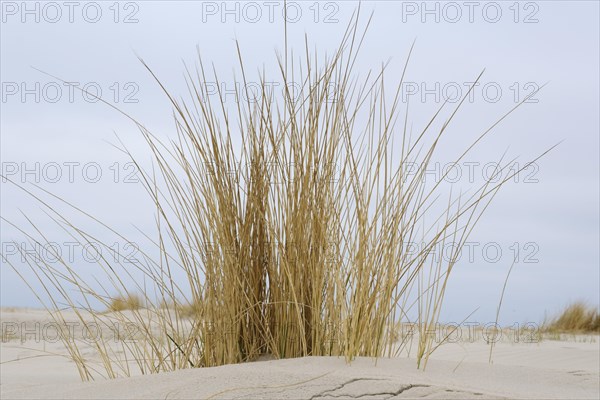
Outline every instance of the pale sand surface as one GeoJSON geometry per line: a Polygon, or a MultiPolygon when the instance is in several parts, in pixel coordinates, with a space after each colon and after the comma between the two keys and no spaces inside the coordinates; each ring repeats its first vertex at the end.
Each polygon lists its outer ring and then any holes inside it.
{"type": "MultiPolygon", "coordinates": [[[[460,343],[443,344],[432,356],[425,371],[417,370],[414,355],[406,356],[407,348],[402,357],[378,359],[360,358],[347,365],[343,358],[323,357],[263,361],[211,368],[185,370],[176,372],[82,383],[73,363],[62,355],[66,354],[61,342],[36,341],[33,334],[23,342],[18,338],[6,338],[0,345],[0,394],[2,399],[19,398],[117,399],[180,399],[203,398],[232,399],[375,399],[420,398],[483,399],[495,398],[580,399],[600,399],[600,342],[597,336],[567,336],[557,340],[543,340],[538,343],[516,343],[512,340],[501,341],[495,345],[492,365],[488,364],[489,346],[482,340],[464,340],[460,343]]],[[[2,322],[48,321],[45,311],[28,309],[4,309],[1,316],[2,322]]],[[[91,348],[86,356],[95,357],[91,348]]]]}

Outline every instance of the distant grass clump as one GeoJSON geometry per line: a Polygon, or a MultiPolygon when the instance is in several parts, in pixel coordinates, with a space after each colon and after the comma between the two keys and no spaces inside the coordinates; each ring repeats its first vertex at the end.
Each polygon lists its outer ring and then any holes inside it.
{"type": "MultiPolygon", "coordinates": [[[[102,258],[96,265],[112,288],[83,277],[66,259],[52,265],[23,254],[51,301],[47,306],[58,323],[64,322],[60,309],[72,309],[84,325],[136,326],[135,339],[116,347],[103,340],[94,342],[107,377],[130,375],[132,363],[142,374],[252,361],[266,354],[279,358],[310,356],[375,357],[397,354],[395,326],[416,308],[418,332],[417,363],[424,366],[438,345],[428,333],[438,322],[448,281],[464,244],[501,186],[521,171],[510,171],[511,161],[502,160],[501,179],[490,180],[462,192],[442,189],[445,175],[435,183],[425,179],[449,126],[480,78],[457,104],[444,103],[423,126],[413,129],[401,100],[401,88],[408,63],[393,75],[400,81],[392,87],[385,82],[386,65],[361,77],[352,71],[364,38],[357,13],[343,35],[339,48],[330,56],[318,56],[306,45],[299,58],[288,50],[277,58],[275,79],[285,90],[275,95],[264,70],[258,73],[258,80],[249,85],[241,51],[238,45],[239,73],[233,107],[227,107],[217,71],[207,72],[200,58],[195,68],[186,68],[189,100],[173,95],[155,78],[172,104],[177,138],[160,139],[132,117],[148,145],[155,165],[148,172],[136,160],[143,186],[156,210],[157,235],[151,239],[158,257],[141,248],[134,263],[124,264],[102,258]],[[128,293],[128,288],[142,294],[140,301],[111,301],[107,293],[128,293]],[[116,310],[109,323],[92,305],[116,310]],[[434,257],[437,250],[453,245],[445,257],[434,257]]],[[[83,245],[99,237],[75,226],[76,218],[63,216],[47,206],[48,213],[83,245]]],[[[84,380],[92,379],[97,370],[74,341],[64,341],[84,380]]],[[[518,104],[490,122],[489,128],[475,134],[470,144],[453,159],[459,164],[518,104]]],[[[79,216],[85,216],[116,232],[73,205],[79,216]]],[[[28,235],[32,243],[44,240],[28,235]]]]}
{"type": "Polygon", "coordinates": [[[591,306],[581,301],[580,301],[567,305],[562,312],[552,319],[546,324],[545,330],[549,332],[566,333],[600,333],[600,313],[598,307],[591,306]]]}
{"type": "Polygon", "coordinates": [[[112,312],[117,312],[127,310],[137,310],[143,307],[143,302],[140,296],[135,294],[129,294],[124,297],[115,297],[111,299],[108,309],[112,312]]]}

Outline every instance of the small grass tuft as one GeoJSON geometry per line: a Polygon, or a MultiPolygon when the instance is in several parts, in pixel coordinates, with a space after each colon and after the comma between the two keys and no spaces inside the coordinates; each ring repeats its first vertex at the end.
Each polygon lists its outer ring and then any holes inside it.
{"type": "Polygon", "coordinates": [[[194,319],[200,315],[202,311],[200,303],[183,303],[183,302],[176,305],[176,309],[181,317],[194,319]]]}
{"type": "Polygon", "coordinates": [[[124,297],[116,297],[111,299],[109,306],[109,311],[114,312],[118,312],[126,310],[137,310],[143,307],[143,303],[141,299],[138,295],[133,294],[129,294],[124,297]]]}
{"type": "Polygon", "coordinates": [[[591,306],[582,301],[578,301],[566,306],[562,312],[548,323],[545,330],[550,333],[554,332],[571,333],[590,333],[588,332],[600,333],[600,314],[597,307],[591,306]]]}

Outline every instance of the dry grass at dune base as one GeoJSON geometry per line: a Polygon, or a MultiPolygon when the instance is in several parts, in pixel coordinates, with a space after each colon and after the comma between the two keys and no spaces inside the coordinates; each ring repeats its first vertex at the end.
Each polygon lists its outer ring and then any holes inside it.
{"type": "Polygon", "coordinates": [[[129,294],[124,297],[113,297],[110,301],[108,311],[113,312],[117,312],[127,310],[136,310],[142,308],[144,304],[142,299],[139,295],[133,294],[129,294]]]}
{"type": "MultiPolygon", "coordinates": [[[[433,184],[424,179],[443,139],[471,91],[457,104],[443,104],[423,127],[412,129],[401,100],[401,87],[409,60],[399,74],[400,83],[392,88],[383,78],[390,73],[385,66],[360,78],[352,71],[366,32],[360,32],[358,12],[352,19],[335,54],[327,57],[318,56],[306,45],[299,58],[288,50],[276,59],[282,88],[301,83],[300,93],[273,95],[264,72],[259,74],[260,96],[253,102],[251,93],[238,93],[234,111],[225,107],[220,89],[216,99],[207,92],[210,81],[221,82],[215,70],[209,77],[200,58],[195,68],[186,68],[190,99],[185,101],[170,93],[146,65],[173,106],[177,139],[161,140],[136,119],[128,115],[145,138],[155,165],[149,172],[136,161],[143,186],[155,208],[157,232],[151,239],[155,246],[147,252],[140,248],[136,262],[126,264],[102,258],[94,266],[103,283],[87,278],[66,260],[51,264],[22,253],[49,302],[30,286],[56,322],[65,323],[61,310],[71,309],[83,326],[137,323],[136,339],[116,346],[101,340],[93,343],[101,364],[92,366],[75,340],[64,343],[83,380],[130,375],[133,367],[145,374],[250,361],[268,354],[276,358],[312,356],[373,357],[394,356],[396,335],[389,327],[415,313],[419,333],[427,332],[439,319],[449,278],[470,235],[499,189],[521,171],[510,170],[512,160],[501,159],[500,179],[490,180],[459,193],[444,189],[444,178],[433,184]],[[455,245],[447,257],[434,257],[435,250],[451,242],[455,245]],[[424,243],[417,252],[405,251],[409,243],[424,243]],[[406,165],[416,165],[419,169],[407,175],[406,165]],[[97,311],[99,306],[113,311],[109,316],[97,311]],[[122,300],[111,299],[110,293],[122,293],[122,300]]],[[[55,221],[83,245],[99,237],[76,225],[82,217],[91,219],[102,229],[114,230],[59,196],[20,187],[42,204],[55,221]],[[42,196],[72,207],[74,215],[59,214],[42,196]]],[[[507,116],[530,98],[495,117],[453,161],[460,162],[507,116]]],[[[440,345],[425,334],[419,334],[416,350],[417,365],[424,368],[431,353],[440,345]]],[[[33,243],[48,241],[35,224],[30,231],[7,220],[33,243]]],[[[247,71],[238,45],[240,86],[247,87],[247,71]]],[[[20,269],[10,264],[23,279],[20,269]]]]}
{"type": "Polygon", "coordinates": [[[556,316],[543,324],[543,330],[552,333],[596,333],[600,334],[600,312],[598,306],[592,306],[581,301],[579,301],[568,305],[556,316]]]}

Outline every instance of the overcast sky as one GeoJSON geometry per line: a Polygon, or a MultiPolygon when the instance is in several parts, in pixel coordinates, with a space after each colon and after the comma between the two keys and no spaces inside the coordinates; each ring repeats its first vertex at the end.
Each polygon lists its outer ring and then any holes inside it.
{"type": "MultiPolygon", "coordinates": [[[[494,132],[461,167],[461,184],[471,176],[480,183],[487,163],[497,161],[504,151],[522,165],[561,140],[562,144],[502,191],[474,233],[473,257],[453,272],[444,315],[446,320],[460,321],[478,307],[471,320],[493,321],[504,278],[516,251],[519,257],[508,284],[501,316],[502,323],[540,321],[546,312],[553,313],[571,301],[581,299],[598,305],[599,279],[599,7],[597,1],[473,2],[363,2],[363,22],[373,10],[373,20],[354,72],[363,76],[390,59],[389,79],[397,82],[412,42],[417,41],[407,72],[404,99],[410,101],[410,124],[419,128],[446,97],[461,92],[485,69],[480,85],[474,89],[472,98],[461,111],[439,158],[440,168],[477,135],[526,96],[547,82],[544,88],[506,120],[494,132]]],[[[83,94],[31,67],[100,92],[104,99],[131,114],[163,138],[174,137],[171,110],[165,97],[136,57],[141,56],[176,95],[186,96],[183,62],[195,63],[197,45],[207,66],[213,63],[226,85],[231,85],[237,57],[234,40],[239,39],[247,69],[275,71],[275,50],[283,51],[282,2],[196,2],[186,1],[118,2],[2,2],[1,36],[1,173],[27,186],[33,182],[72,201],[110,225],[142,241],[134,226],[153,233],[155,212],[141,188],[127,179],[132,170],[127,158],[111,145],[117,143],[115,132],[139,157],[150,157],[135,126],[115,110],[85,98],[83,94]]],[[[357,2],[307,2],[289,2],[288,23],[290,48],[302,53],[305,33],[311,47],[330,53],[336,48],[357,2]]],[[[28,195],[2,182],[1,216],[24,225],[23,213],[34,220],[46,235],[66,240],[28,195]]],[[[36,305],[35,297],[3,261],[1,273],[1,302],[3,306],[36,305]]],[[[19,257],[10,248],[12,240],[23,241],[23,235],[3,222],[1,236],[4,254],[18,265],[19,257]]]]}

